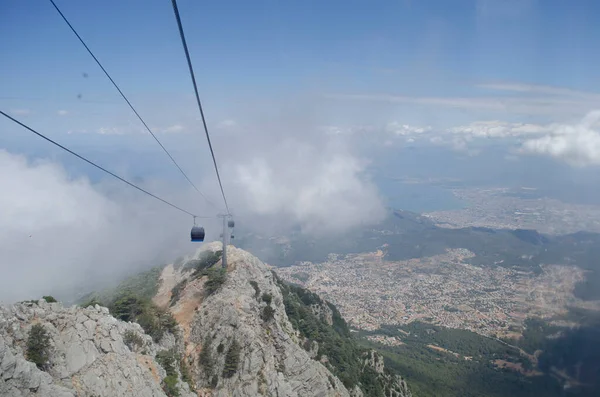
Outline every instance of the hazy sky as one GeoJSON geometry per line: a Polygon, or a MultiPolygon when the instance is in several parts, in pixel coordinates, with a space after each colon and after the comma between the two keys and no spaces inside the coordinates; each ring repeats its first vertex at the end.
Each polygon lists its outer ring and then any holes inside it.
{"type": "MultiPolygon", "coordinates": [[[[301,224],[306,232],[338,231],[382,218],[384,198],[368,174],[385,166],[385,175],[445,175],[491,183],[564,184],[573,180],[590,187],[600,181],[597,170],[600,160],[600,78],[597,72],[600,29],[595,17],[600,11],[598,1],[527,0],[265,1],[178,2],[226,192],[233,210],[262,227],[261,218],[301,224]]],[[[125,265],[163,260],[190,247],[178,243],[187,239],[191,219],[122,186],[3,118],[0,122],[0,183],[2,187],[0,227],[0,267],[18,269],[0,281],[0,300],[29,296],[43,286],[45,276],[71,282],[95,268],[98,276],[122,271],[125,265]],[[33,271],[39,279],[38,287],[24,291],[21,280],[33,271]]],[[[0,3],[0,109],[108,168],[167,197],[195,213],[214,215],[218,211],[194,194],[48,1],[5,0],[0,3]]],[[[160,139],[205,194],[222,208],[206,141],[200,123],[171,5],[168,0],[94,1],[55,0],[160,139]]],[[[209,236],[219,236],[212,225],[209,236]]]]}

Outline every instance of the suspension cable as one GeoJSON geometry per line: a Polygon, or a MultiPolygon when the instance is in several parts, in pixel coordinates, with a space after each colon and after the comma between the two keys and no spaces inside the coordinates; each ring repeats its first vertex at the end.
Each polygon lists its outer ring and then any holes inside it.
{"type": "Polygon", "coordinates": [[[184,213],[196,218],[214,218],[207,216],[198,216],[149,192],[146,190],[132,183],[110,171],[80,155],[64,146],[49,138],[39,132],[28,126],[4,112],[0,109],[0,114],[4,116],[10,120],[40,137],[64,150],[95,167],[119,180],[136,189],[168,205],[184,213]]]}
{"type": "Polygon", "coordinates": [[[217,208],[196,186],[182,169],[173,157],[151,130],[147,124],[136,110],[117,84],[90,49],[78,33],[53,0],[49,0],[65,22],[76,36],[110,81],[143,125],[168,156],[181,173],[194,189],[213,207],[217,208]]]}
{"type": "Polygon", "coordinates": [[[197,103],[201,116],[204,128],[214,165],[218,181],[228,215],[230,212],[224,191],[219,172],[213,148],[211,142],[208,129],[199,95],[196,81],[184,32],[176,0],[172,0],[172,4],[177,22],[181,40],[185,53],[190,74],[192,81],[197,103]]]}

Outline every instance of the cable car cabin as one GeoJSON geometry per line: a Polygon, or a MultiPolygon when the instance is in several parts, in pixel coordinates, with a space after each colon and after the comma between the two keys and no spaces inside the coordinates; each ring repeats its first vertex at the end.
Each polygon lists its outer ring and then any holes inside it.
{"type": "Polygon", "coordinates": [[[205,231],[203,227],[198,226],[194,226],[191,230],[191,241],[194,242],[203,242],[205,237],[205,231]]]}
{"type": "Polygon", "coordinates": [[[233,228],[235,225],[235,224],[233,220],[229,220],[228,222],[228,226],[229,228],[233,228]]]}

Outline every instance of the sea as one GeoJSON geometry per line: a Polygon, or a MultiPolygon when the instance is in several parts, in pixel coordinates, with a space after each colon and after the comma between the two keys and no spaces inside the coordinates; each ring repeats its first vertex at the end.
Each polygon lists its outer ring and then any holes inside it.
{"type": "Polygon", "coordinates": [[[386,205],[391,208],[419,213],[438,211],[462,209],[466,207],[466,203],[457,198],[453,195],[451,190],[439,186],[423,183],[411,183],[385,178],[376,178],[375,182],[386,201],[386,205]]]}

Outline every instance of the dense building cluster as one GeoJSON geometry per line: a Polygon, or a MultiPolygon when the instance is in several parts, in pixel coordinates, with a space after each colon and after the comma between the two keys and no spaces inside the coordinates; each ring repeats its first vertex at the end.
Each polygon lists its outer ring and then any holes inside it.
{"type": "Polygon", "coordinates": [[[549,317],[565,313],[568,306],[587,305],[573,296],[573,290],[576,283],[584,278],[583,271],[575,266],[544,265],[539,275],[500,266],[484,267],[473,266],[466,262],[474,255],[466,249],[452,249],[441,255],[401,261],[386,261],[383,250],[373,253],[332,257],[329,261],[316,264],[308,262],[276,270],[282,278],[302,285],[334,303],[351,326],[365,330],[376,330],[383,324],[406,324],[418,320],[453,328],[467,329],[489,336],[505,336],[520,332],[524,320],[529,316],[549,317]]]}

